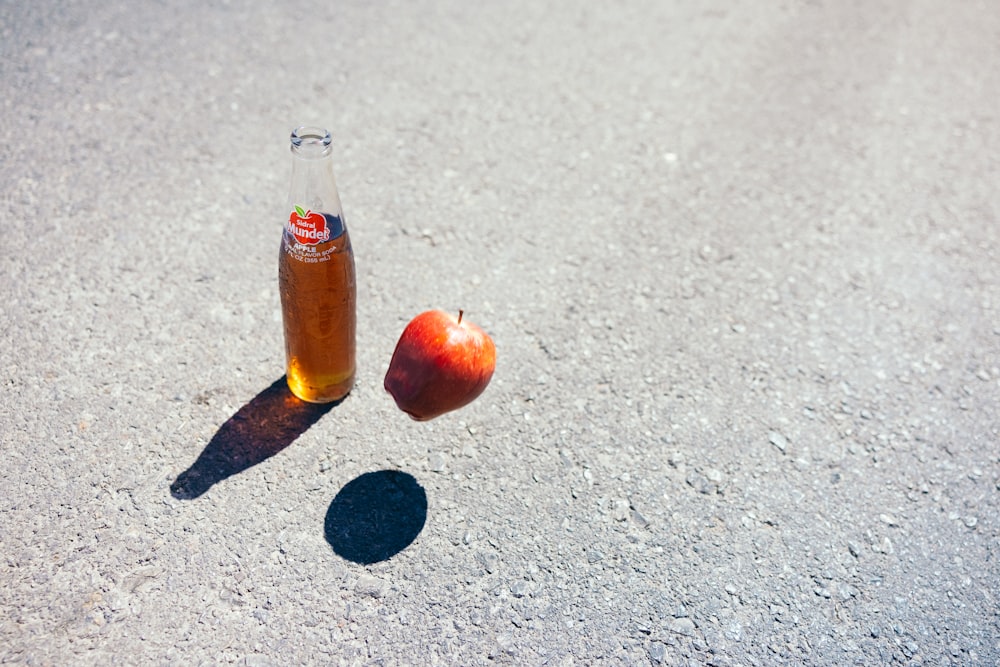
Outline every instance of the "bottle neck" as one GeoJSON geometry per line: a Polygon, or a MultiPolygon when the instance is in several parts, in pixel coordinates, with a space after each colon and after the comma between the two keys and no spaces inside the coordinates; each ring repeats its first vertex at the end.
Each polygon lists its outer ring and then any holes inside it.
{"type": "Polygon", "coordinates": [[[291,133],[292,171],[289,204],[290,208],[300,207],[304,210],[330,214],[341,218],[342,211],[333,171],[332,148],[332,139],[330,133],[324,129],[316,127],[298,127],[291,133]]]}

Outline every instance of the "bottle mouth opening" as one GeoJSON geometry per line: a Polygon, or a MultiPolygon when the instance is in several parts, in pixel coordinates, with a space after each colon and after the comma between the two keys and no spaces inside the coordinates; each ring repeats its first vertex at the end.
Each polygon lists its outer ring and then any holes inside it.
{"type": "Polygon", "coordinates": [[[332,138],[328,130],[314,126],[300,126],[293,130],[290,137],[292,152],[307,157],[322,157],[330,153],[332,138]]]}

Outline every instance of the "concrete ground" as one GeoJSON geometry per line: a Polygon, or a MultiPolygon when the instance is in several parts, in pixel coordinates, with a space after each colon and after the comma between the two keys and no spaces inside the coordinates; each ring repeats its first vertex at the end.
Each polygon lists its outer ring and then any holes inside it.
{"type": "Polygon", "coordinates": [[[902,0],[733,3],[714,0],[266,2],[0,1],[0,425],[0,662],[17,664],[706,665],[991,665],[1000,662],[1000,8],[989,1],[902,0]],[[288,133],[298,124],[326,125],[335,136],[335,168],[359,267],[359,380],[346,401],[325,411],[297,403],[285,390],[276,265],[289,172],[288,133]],[[411,316],[432,307],[464,312],[498,343],[498,370],[486,394],[463,410],[420,424],[400,413],[380,385],[397,337],[411,316]]]}

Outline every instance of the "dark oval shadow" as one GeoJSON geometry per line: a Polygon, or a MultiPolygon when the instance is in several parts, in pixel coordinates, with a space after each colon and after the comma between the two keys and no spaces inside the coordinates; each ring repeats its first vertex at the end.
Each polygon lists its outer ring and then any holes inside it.
{"type": "Polygon", "coordinates": [[[424,490],[411,474],[395,470],[384,470],[364,474],[347,483],[331,502],[325,518],[324,530],[326,539],[336,553],[347,560],[362,564],[371,564],[389,559],[412,543],[424,526],[427,513],[427,498],[424,490]]]}

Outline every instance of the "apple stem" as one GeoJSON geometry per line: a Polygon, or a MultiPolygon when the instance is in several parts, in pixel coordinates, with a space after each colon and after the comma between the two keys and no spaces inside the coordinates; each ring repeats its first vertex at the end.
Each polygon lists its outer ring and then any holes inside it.
{"type": "Polygon", "coordinates": [[[462,320],[464,312],[461,308],[459,311],[457,323],[460,325],[462,320]]]}

